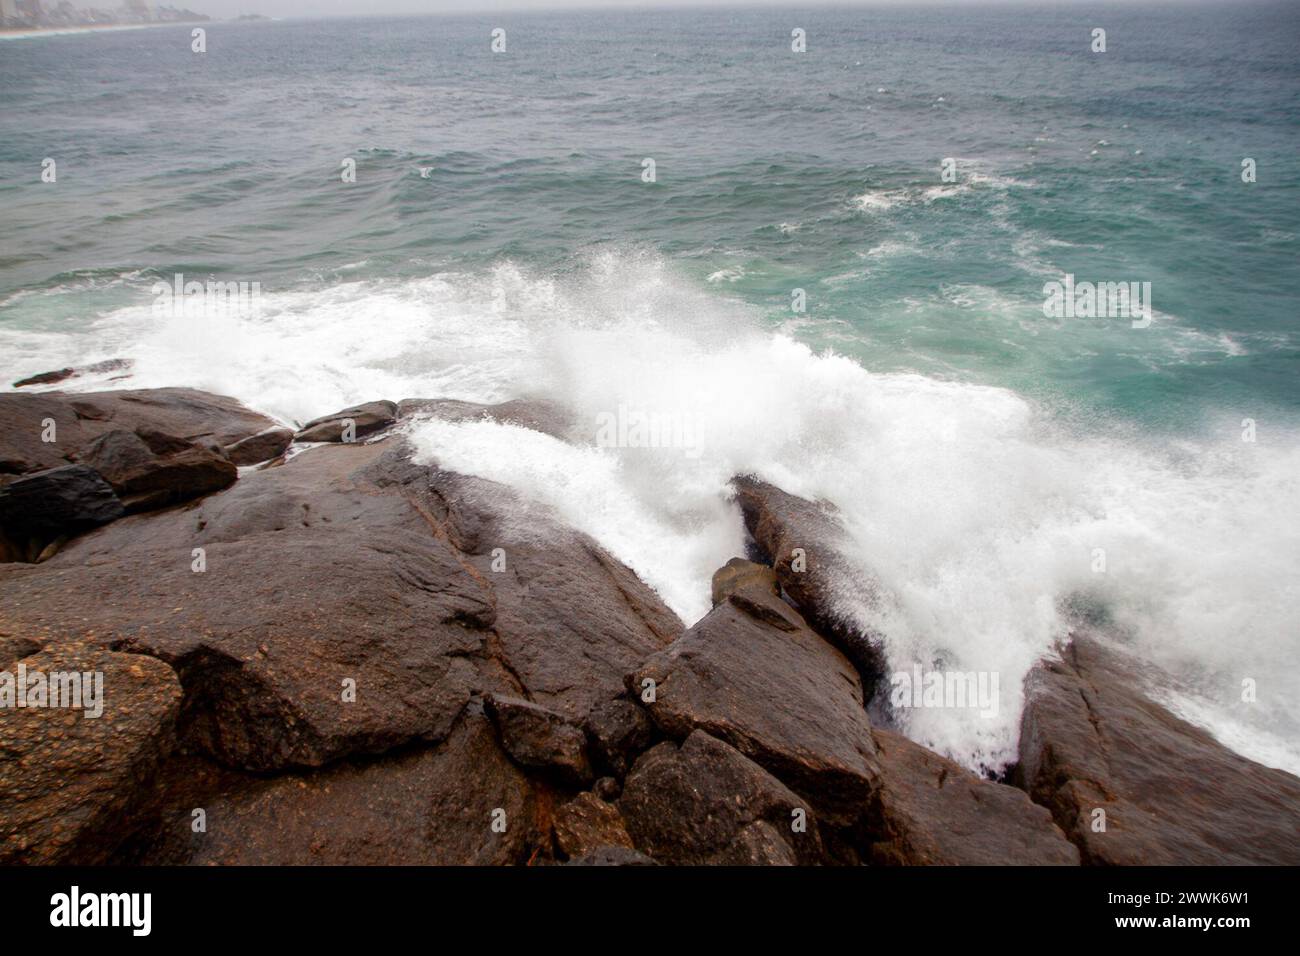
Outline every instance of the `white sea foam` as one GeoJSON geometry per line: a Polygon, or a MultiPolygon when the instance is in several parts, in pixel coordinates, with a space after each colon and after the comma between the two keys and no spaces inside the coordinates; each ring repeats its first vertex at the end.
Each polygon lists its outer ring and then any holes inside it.
{"type": "Polygon", "coordinates": [[[1300,583],[1300,441],[1276,424],[1252,444],[1229,422],[1196,440],[1135,439],[1106,426],[1071,432],[1010,390],[901,374],[872,374],[847,358],[819,353],[768,329],[746,307],[682,279],[658,257],[606,254],[564,279],[529,275],[507,264],[480,275],[448,274],[416,281],[357,282],[294,292],[263,291],[262,314],[213,327],[152,316],[148,304],[107,314],[79,337],[44,335],[21,357],[22,374],[119,354],[136,360],[135,386],[191,385],[230,394],[287,419],[301,420],[371,398],[452,397],[489,402],[531,394],[561,401],[594,436],[598,416],[628,409],[690,421],[697,447],[602,447],[594,441],[573,445],[510,425],[424,421],[410,429],[423,454],[451,468],[506,482],[589,533],[648,581],[687,623],[707,612],[711,571],[744,549],[744,527],[727,491],[734,474],[756,473],[793,493],[834,502],[843,514],[855,563],[880,584],[882,601],[844,607],[861,623],[884,633],[890,667],[999,672],[1002,698],[995,719],[955,710],[917,709],[898,716],[905,732],[974,768],[996,768],[1014,759],[1023,677],[1083,615],[1176,678],[1179,710],[1249,756],[1300,771],[1300,669],[1294,640],[1300,583]],[[1258,681],[1258,703],[1240,702],[1241,681],[1258,681]],[[1105,552],[1105,572],[1095,571],[1098,548],[1105,552]]]}

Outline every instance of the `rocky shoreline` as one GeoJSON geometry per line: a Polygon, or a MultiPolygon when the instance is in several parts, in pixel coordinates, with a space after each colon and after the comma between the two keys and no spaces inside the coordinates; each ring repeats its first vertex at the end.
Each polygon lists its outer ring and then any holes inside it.
{"type": "Polygon", "coordinates": [[[1119,651],[1084,633],[1030,674],[1018,765],[1005,782],[988,781],[869,720],[867,706],[884,673],[878,642],[835,617],[832,590],[870,584],[844,580],[833,512],[746,475],[733,483],[753,547],[714,574],[712,611],[687,628],[635,574],[591,540],[497,483],[416,463],[402,426],[414,416],[509,421],[563,438],[573,427],[562,410],[538,401],[489,406],[446,400],[376,401],[290,429],[225,397],[174,388],[78,393],[21,391],[0,395],[0,671],[103,673],[103,717],[44,706],[0,709],[0,862],[8,864],[1165,864],[1300,864],[1300,779],[1237,756],[1145,695],[1119,651]]]}

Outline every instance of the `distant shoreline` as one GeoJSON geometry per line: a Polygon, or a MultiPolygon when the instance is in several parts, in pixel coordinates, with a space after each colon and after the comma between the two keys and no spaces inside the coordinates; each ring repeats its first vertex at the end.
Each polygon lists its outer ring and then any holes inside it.
{"type": "Polygon", "coordinates": [[[120,31],[219,22],[210,20],[178,20],[164,22],[133,24],[92,24],[62,27],[12,28],[0,28],[0,40],[19,39],[40,36],[63,35],[72,35],[96,32],[120,31]]]}

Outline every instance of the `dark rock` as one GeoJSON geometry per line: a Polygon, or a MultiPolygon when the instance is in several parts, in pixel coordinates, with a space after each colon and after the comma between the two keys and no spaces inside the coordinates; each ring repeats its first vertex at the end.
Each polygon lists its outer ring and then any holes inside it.
{"type": "Polygon", "coordinates": [[[401,419],[419,416],[428,416],[451,422],[486,420],[515,425],[536,431],[564,440],[573,432],[574,424],[571,414],[561,405],[544,399],[518,399],[496,404],[485,404],[447,399],[407,399],[398,403],[397,416],[401,419]]]}
{"type": "Polygon", "coordinates": [[[601,777],[595,781],[592,791],[594,793],[603,800],[610,802],[614,801],[621,795],[622,789],[620,782],[615,777],[601,777]]]}
{"type": "Polygon", "coordinates": [[[124,430],[109,431],[96,438],[81,452],[80,459],[103,476],[126,505],[128,511],[140,511],[176,503],[223,489],[234,483],[238,475],[237,467],[221,453],[180,438],[142,428],[138,433],[124,430]]]}
{"type": "Polygon", "coordinates": [[[881,770],[881,784],[873,803],[869,826],[876,841],[871,848],[873,863],[890,865],[1078,865],[1079,853],[1052,821],[1051,814],[1033,802],[1019,789],[979,778],[958,765],[897,734],[877,729],[874,733],[881,770]]]}
{"type": "Polygon", "coordinates": [[[151,430],[197,442],[212,441],[225,446],[275,426],[275,421],[246,408],[233,399],[186,388],[166,388],[70,394],[61,392],[0,394],[0,473],[21,474],[62,465],[74,460],[89,443],[104,432],[120,429],[128,431],[151,430]],[[46,442],[49,421],[53,423],[54,442],[46,442]]]}
{"type": "Polygon", "coordinates": [[[118,519],[125,514],[125,509],[112,488],[95,470],[84,465],[66,465],[24,476],[0,487],[0,525],[14,538],[37,537],[47,541],[62,534],[75,534],[118,519]]]}
{"type": "Polygon", "coordinates": [[[584,792],[555,812],[554,829],[556,842],[561,851],[569,858],[579,858],[605,847],[621,847],[632,849],[632,843],[619,813],[615,806],[588,792],[584,792]]]}
{"type": "Polygon", "coordinates": [[[865,813],[878,773],[870,725],[864,709],[860,679],[847,659],[804,624],[798,614],[761,587],[744,591],[749,600],[765,609],[759,617],[734,604],[734,593],[667,649],[655,655],[627,679],[630,692],[641,695],[645,679],[655,681],[655,702],[645,705],[654,721],[667,735],[681,739],[697,728],[720,738],[814,801],[823,817],[848,825],[865,813]],[[797,626],[791,629],[770,622],[788,613],[797,626]]]}
{"type": "Polygon", "coordinates": [[[173,670],[159,660],[67,643],[56,650],[46,650],[21,660],[29,672],[98,672],[102,674],[102,713],[97,717],[86,716],[87,699],[82,698],[82,709],[43,707],[3,710],[0,746],[0,864],[98,864],[107,862],[139,821],[137,811],[160,764],[172,750],[181,689],[173,670]]]}
{"type": "Polygon", "coordinates": [[[381,483],[394,481],[428,505],[430,519],[491,589],[495,599],[494,646],[500,660],[508,663],[511,679],[527,692],[519,694],[580,724],[597,704],[623,695],[623,675],[682,632],[681,622],[645,583],[586,536],[557,523],[551,512],[531,505],[500,484],[410,463],[399,467],[400,450],[386,460],[392,465],[374,478],[381,483]]]}
{"type": "Polygon", "coordinates": [[[541,802],[535,789],[497,746],[490,724],[481,714],[468,714],[440,746],[395,754],[366,762],[344,761],[321,770],[291,773],[269,780],[184,763],[174,769],[159,832],[140,855],[139,862],[149,864],[303,865],[495,865],[524,863],[542,840],[541,802]],[[204,809],[207,832],[193,832],[194,808],[204,809]]]}
{"type": "Polygon", "coordinates": [[[700,731],[695,731],[680,745],[664,741],[641,756],[628,777],[618,806],[635,846],[659,862],[679,865],[734,864],[761,856],[763,862],[816,862],[823,855],[815,820],[805,800],[730,746],[700,731]],[[797,811],[803,811],[808,825],[804,833],[793,830],[797,811]],[[761,821],[772,827],[751,829],[751,825],[761,821]]]}
{"type": "Polygon", "coordinates": [[[88,374],[102,374],[114,371],[126,371],[130,369],[131,361],[124,359],[110,359],[89,365],[81,369],[65,368],[54,371],[42,373],[14,382],[13,387],[18,388],[39,385],[57,384],[68,379],[88,374]]]}
{"type": "Polygon", "coordinates": [[[526,767],[545,769],[567,784],[580,787],[588,786],[595,777],[586,751],[586,740],[582,729],[557,712],[519,698],[500,694],[490,694],[485,701],[486,711],[496,725],[503,747],[517,762],[526,767]]]}
{"type": "Polygon", "coordinates": [[[1251,864],[1294,865],[1300,863],[1300,778],[1259,764],[1226,749],[1208,733],[1180,719],[1149,699],[1135,683],[1136,665],[1087,635],[1076,634],[1060,660],[1039,664],[1028,677],[1021,731],[1019,772],[1032,797],[1050,809],[1067,836],[1079,846],[1085,864],[1224,865],[1251,864]],[[1093,830],[1098,809],[1105,812],[1105,832],[1093,830]]]}
{"type": "Polygon", "coordinates": [[[351,439],[356,440],[379,431],[393,424],[396,420],[397,407],[394,402],[380,400],[352,407],[308,422],[294,435],[294,440],[302,442],[344,442],[348,436],[348,427],[351,422],[351,439]]]}
{"type": "Polygon", "coordinates": [[[652,723],[643,708],[625,699],[599,702],[588,714],[585,724],[587,738],[599,764],[613,772],[619,779],[625,776],[636,756],[650,744],[653,732],[652,723]]]}
{"type": "Polygon", "coordinates": [[[849,658],[867,683],[868,697],[885,669],[881,637],[860,627],[847,609],[850,603],[871,607],[880,599],[874,582],[864,578],[845,554],[845,533],[833,505],[807,501],[753,477],[737,477],[733,484],[748,530],[776,572],[781,585],[802,612],[806,620],[849,658]],[[802,553],[802,562],[796,559],[796,549],[802,553]]]}
{"type": "Polygon", "coordinates": [[[72,543],[52,560],[23,575],[15,564],[0,567],[11,629],[56,640],[83,635],[104,643],[159,657],[175,666],[187,691],[181,726],[187,744],[231,766],[263,771],[293,766],[316,766],[350,753],[379,752],[411,740],[442,740],[480,682],[476,658],[485,655],[493,612],[491,592],[452,548],[434,534],[416,505],[399,494],[379,494],[353,472],[381,457],[382,448],[361,445],[318,449],[281,468],[251,474],[222,495],[208,497],[190,509],[134,516],[72,543]],[[192,571],[192,548],[205,549],[206,572],[192,571]],[[355,700],[346,700],[347,681],[355,681],[355,700]]]}
{"type": "Polygon", "coordinates": [[[621,694],[623,674],[670,639],[675,619],[643,583],[589,540],[543,517],[517,524],[504,488],[415,465],[405,445],[391,441],[311,448],[281,467],[249,473],[228,490],[181,509],[132,516],[70,543],[42,566],[0,565],[5,630],[55,642],[77,637],[162,658],[175,667],[187,692],[180,727],[187,746],[228,766],[264,772],[299,766],[317,766],[350,754],[380,753],[405,743],[442,741],[472,697],[492,692],[531,699],[579,726],[595,703],[621,694]],[[492,550],[500,545],[508,554],[508,571],[494,574],[492,550]],[[195,547],[205,549],[206,572],[192,571],[195,547]]]}
{"type": "Polygon", "coordinates": [[[237,466],[249,466],[277,458],[287,450],[295,435],[291,429],[276,427],[241,440],[225,447],[224,452],[231,462],[237,466]]]}
{"type": "Polygon", "coordinates": [[[14,382],[12,387],[17,388],[39,385],[54,384],[63,381],[76,375],[76,371],[69,366],[58,370],[37,374],[14,382]]]}
{"type": "Polygon", "coordinates": [[[580,858],[569,861],[566,865],[571,866],[654,866],[659,865],[656,861],[638,851],[620,847],[605,847],[594,851],[580,858]]]}

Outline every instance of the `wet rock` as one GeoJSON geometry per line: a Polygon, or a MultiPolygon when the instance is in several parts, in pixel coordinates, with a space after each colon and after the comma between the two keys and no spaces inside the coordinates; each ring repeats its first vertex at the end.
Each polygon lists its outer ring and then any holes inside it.
{"type": "Polygon", "coordinates": [[[45,542],[62,534],[76,534],[118,519],[126,513],[122,503],[110,485],[93,469],[84,465],[65,465],[21,477],[0,487],[0,524],[13,539],[35,537],[41,539],[43,548],[45,542]]]}
{"type": "Polygon", "coordinates": [[[626,699],[599,702],[587,715],[585,727],[590,746],[599,765],[610,770],[620,779],[625,776],[636,756],[651,743],[653,732],[652,722],[642,707],[626,699]]]}
{"type": "Polygon", "coordinates": [[[493,721],[505,750],[523,766],[547,770],[563,782],[572,786],[585,787],[593,781],[594,775],[586,750],[586,739],[582,729],[556,712],[519,698],[500,694],[490,694],[485,701],[486,711],[493,721]]]}
{"type": "Polygon", "coordinates": [[[495,404],[484,404],[447,399],[407,399],[398,403],[397,414],[399,419],[425,416],[452,422],[485,420],[514,425],[543,433],[562,440],[567,439],[574,427],[572,416],[562,405],[543,399],[518,399],[495,404]]]}
{"type": "Polygon", "coordinates": [[[491,591],[445,540],[435,535],[417,505],[398,493],[382,494],[355,472],[382,456],[381,447],[331,446],[307,452],[284,467],[250,474],[223,494],[208,497],[187,509],[132,516],[75,541],[45,565],[0,565],[0,587],[6,595],[4,621],[11,630],[56,641],[79,636],[161,658],[176,668],[187,691],[180,725],[186,744],[232,767],[266,771],[295,766],[317,766],[347,754],[380,752],[410,740],[441,741],[477,687],[507,687],[480,676],[479,659],[487,657],[493,613],[491,591]],[[194,571],[194,548],[203,548],[205,571],[194,571]]]}
{"type": "Polygon", "coordinates": [[[161,829],[137,859],[148,864],[305,865],[493,865],[525,863],[542,838],[539,793],[498,747],[490,724],[481,714],[468,714],[442,745],[361,762],[348,760],[320,770],[290,773],[268,780],[182,764],[173,771],[172,790],[166,794],[161,829]],[[193,809],[204,809],[206,831],[195,833],[193,809]]]}
{"type": "Polygon", "coordinates": [[[276,459],[286,451],[293,440],[294,433],[291,429],[276,427],[246,438],[225,447],[224,451],[229,460],[238,467],[249,466],[276,459]]]}
{"type": "Polygon", "coordinates": [[[716,606],[734,594],[756,589],[765,594],[769,593],[773,597],[780,597],[780,585],[775,572],[771,567],[755,563],[742,558],[732,558],[724,566],[714,573],[711,584],[712,605],[716,606]]]}
{"type": "Polygon", "coordinates": [[[0,588],[6,596],[0,627],[51,642],[83,637],[108,646],[157,656],[176,667],[187,693],[179,727],[187,746],[228,766],[261,772],[322,765],[347,755],[383,752],[406,743],[442,741],[471,698],[492,692],[529,699],[578,727],[596,702],[620,695],[625,672],[667,642],[676,619],[633,574],[590,541],[543,518],[517,524],[502,486],[467,480],[411,462],[407,445],[391,441],[311,448],[280,467],[250,473],[227,490],[181,509],[135,515],[75,540],[42,566],[0,565],[0,588]],[[492,571],[497,546],[508,554],[507,571],[492,571]],[[204,570],[196,573],[194,548],[203,548],[204,570]]]}
{"type": "Polygon", "coordinates": [[[197,443],[214,442],[224,447],[275,426],[274,420],[249,410],[234,399],[187,388],[140,389],[72,394],[58,392],[0,394],[0,473],[21,474],[62,465],[74,460],[89,443],[103,433],[119,429],[129,431],[152,430],[197,443]]]}
{"type": "MultiPolygon", "coordinates": [[[[137,814],[159,765],[171,752],[182,690],[172,669],[158,660],[77,644],[66,644],[58,649],[36,653],[21,660],[29,676],[39,671],[49,684],[54,673],[82,673],[81,689],[91,690],[84,674],[101,674],[102,712],[95,718],[89,697],[82,693],[79,708],[43,706],[0,710],[0,864],[56,864],[94,865],[107,862],[140,821],[137,814]]],[[[3,665],[14,678],[19,664],[3,665]]],[[[74,686],[59,679],[60,688],[74,686]]]]}
{"type": "Polygon", "coordinates": [[[554,824],[555,839],[561,851],[570,859],[579,858],[605,847],[620,847],[632,849],[632,843],[617,808],[589,792],[583,792],[556,812],[554,824]]]}
{"type": "Polygon", "coordinates": [[[80,460],[105,478],[130,512],[142,511],[173,504],[223,489],[234,483],[238,475],[237,467],[218,449],[214,451],[184,439],[147,429],[136,432],[117,429],[105,433],[93,440],[80,454],[80,460]]]}
{"type": "Polygon", "coordinates": [[[845,534],[835,509],[830,504],[810,502],[753,477],[743,476],[732,481],[748,530],[767,559],[771,562],[782,587],[813,627],[833,642],[852,662],[867,683],[868,693],[885,670],[881,637],[858,626],[847,608],[853,604],[872,607],[879,598],[873,581],[866,579],[846,557],[843,543],[845,534]]]}
{"type": "Polygon", "coordinates": [[[495,602],[493,654],[508,665],[510,679],[516,683],[516,693],[580,725],[597,704],[622,696],[624,675],[650,654],[671,642],[683,629],[680,621],[642,580],[588,537],[558,522],[550,510],[532,504],[501,484],[414,464],[397,449],[375,481],[396,482],[426,505],[430,519],[491,589],[495,602]]]}
{"type": "Polygon", "coordinates": [[[124,359],[111,359],[92,364],[80,369],[68,367],[31,376],[13,383],[14,388],[56,384],[77,377],[89,374],[105,374],[116,371],[128,372],[131,367],[131,361],[124,359]]]}
{"type": "Polygon", "coordinates": [[[346,409],[308,422],[294,435],[294,440],[302,442],[343,442],[349,440],[357,440],[386,428],[396,421],[397,405],[390,401],[375,401],[346,409]]]}
{"type": "Polygon", "coordinates": [[[1038,665],[1029,676],[1021,729],[1020,774],[1033,799],[1049,808],[1059,826],[1080,849],[1084,863],[1146,865],[1226,865],[1249,864],[1297,865],[1300,855],[1300,778],[1259,764],[1226,749],[1208,733],[1176,717],[1144,694],[1133,676],[1141,672],[1121,653],[1084,634],[1076,634],[1060,660],[1038,665]]]}
{"type": "Polygon", "coordinates": [[[635,846],[661,863],[688,865],[709,864],[735,864],[751,860],[766,862],[816,861],[823,855],[815,821],[803,799],[766,771],[729,746],[701,731],[694,731],[680,746],[668,740],[648,750],[637,762],[629,776],[618,805],[635,846]],[[807,828],[803,833],[793,830],[797,810],[806,814],[807,828]],[[760,821],[771,826],[753,828],[760,821]]]}
{"type": "Polygon", "coordinates": [[[1079,853],[1052,821],[1051,814],[1033,802],[1019,789],[979,778],[963,768],[900,735],[879,729],[874,731],[882,781],[874,799],[869,826],[876,840],[871,848],[872,862],[886,865],[1078,865],[1079,853]]]}
{"type": "Polygon", "coordinates": [[[764,609],[758,616],[733,602],[734,593],[667,649],[653,656],[627,679],[629,691],[641,695],[648,679],[654,682],[655,701],[645,705],[655,723],[667,734],[680,740],[697,728],[721,739],[812,800],[825,818],[848,825],[865,812],[879,773],[859,677],[846,658],[811,630],[796,613],[763,587],[744,591],[748,600],[764,609]]]}
{"type": "Polygon", "coordinates": [[[59,383],[72,377],[77,373],[74,368],[66,367],[61,369],[37,374],[14,382],[12,387],[16,388],[59,383]]]}

